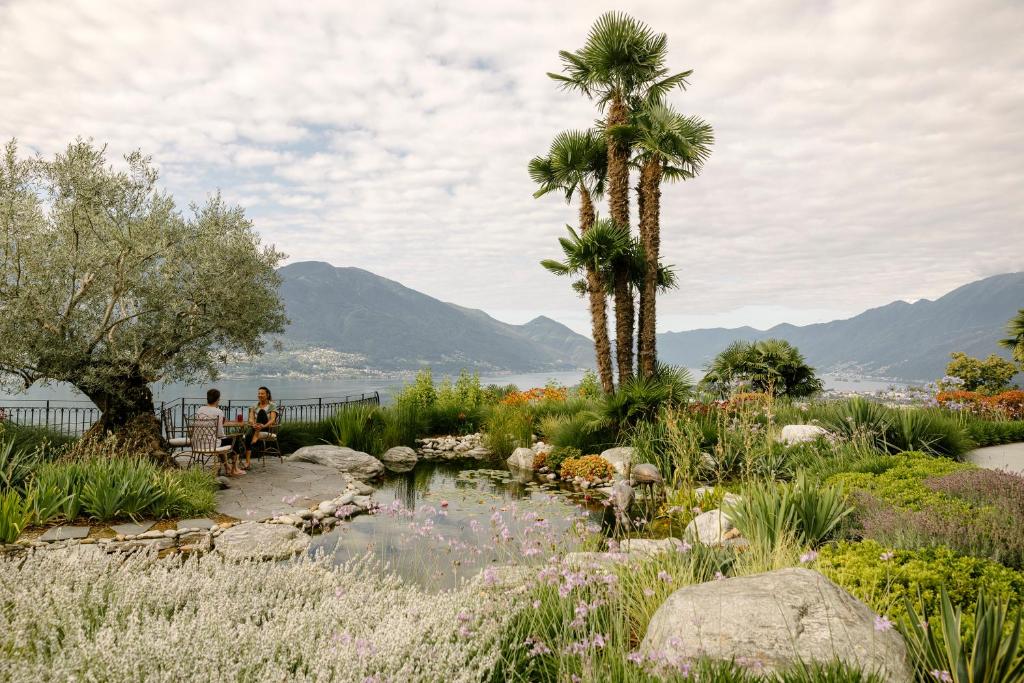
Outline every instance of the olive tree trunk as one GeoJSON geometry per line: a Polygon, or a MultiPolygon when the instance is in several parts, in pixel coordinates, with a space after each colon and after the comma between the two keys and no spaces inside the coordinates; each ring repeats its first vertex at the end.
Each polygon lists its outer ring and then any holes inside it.
{"type": "Polygon", "coordinates": [[[130,373],[125,375],[119,384],[99,390],[88,386],[75,385],[101,410],[101,418],[87,431],[86,436],[102,437],[108,434],[115,435],[135,452],[166,465],[173,465],[160,428],[160,421],[156,414],[152,391],[147,381],[141,375],[130,373]]]}

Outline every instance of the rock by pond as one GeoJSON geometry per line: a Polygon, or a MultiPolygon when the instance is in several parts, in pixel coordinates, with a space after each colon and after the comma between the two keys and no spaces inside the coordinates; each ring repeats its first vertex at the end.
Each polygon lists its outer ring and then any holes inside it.
{"type": "Polygon", "coordinates": [[[290,557],[305,550],[311,541],[310,537],[293,527],[285,524],[272,524],[252,522],[243,522],[228,529],[218,536],[214,547],[218,553],[231,560],[244,560],[251,559],[272,560],[290,557]]]}
{"type": "Polygon", "coordinates": [[[361,480],[370,480],[382,475],[385,470],[384,465],[376,458],[368,454],[345,447],[324,444],[320,445],[302,447],[285,459],[289,461],[308,462],[333,467],[339,471],[347,473],[361,480]]]}
{"type": "Polygon", "coordinates": [[[397,446],[389,449],[379,457],[381,461],[387,470],[394,472],[406,472],[412,469],[416,464],[418,460],[418,456],[412,448],[405,446],[397,446]]]}
{"type": "Polygon", "coordinates": [[[705,656],[746,662],[770,672],[796,663],[827,662],[836,659],[866,670],[879,672],[884,680],[898,683],[913,680],[913,671],[908,667],[906,642],[895,628],[878,628],[879,617],[867,606],[817,572],[802,568],[789,568],[748,577],[738,577],[688,586],[675,591],[655,612],[639,650],[646,654],[656,654],[672,664],[705,656]]]}

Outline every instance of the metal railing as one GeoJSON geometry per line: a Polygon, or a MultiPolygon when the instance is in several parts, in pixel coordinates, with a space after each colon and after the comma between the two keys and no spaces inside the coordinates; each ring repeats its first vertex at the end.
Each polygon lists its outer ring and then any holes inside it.
{"type": "MultiPolygon", "coordinates": [[[[79,436],[87,431],[100,417],[101,411],[89,401],[27,400],[0,400],[0,423],[9,422],[24,426],[40,427],[70,436],[79,436]]],[[[334,397],[297,398],[278,401],[279,419],[284,422],[310,422],[325,419],[347,405],[380,405],[380,395],[378,391],[334,397]]],[[[161,420],[164,433],[183,433],[187,419],[193,418],[197,409],[207,403],[203,398],[182,398],[167,402],[161,402],[156,405],[156,414],[161,420]]],[[[252,400],[222,399],[221,407],[230,420],[241,414],[246,420],[252,400]]]]}

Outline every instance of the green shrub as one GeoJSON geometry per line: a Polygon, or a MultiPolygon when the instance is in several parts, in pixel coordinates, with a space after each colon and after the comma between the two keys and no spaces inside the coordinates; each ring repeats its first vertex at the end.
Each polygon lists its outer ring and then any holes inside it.
{"type": "Polygon", "coordinates": [[[16,445],[16,441],[12,439],[0,440],[0,492],[14,490],[24,493],[29,478],[42,461],[41,450],[30,450],[16,445]]]}
{"type": "Polygon", "coordinates": [[[595,420],[594,415],[585,411],[571,415],[550,415],[541,421],[539,430],[546,442],[560,448],[574,448],[584,452],[600,452],[614,445],[614,439],[612,433],[595,420]]]}
{"type": "Polygon", "coordinates": [[[562,464],[567,460],[581,458],[583,454],[580,449],[569,446],[557,446],[548,453],[545,463],[553,472],[558,473],[561,469],[562,464]]]}
{"type": "Polygon", "coordinates": [[[61,514],[64,509],[69,497],[61,487],[52,481],[39,482],[37,479],[27,497],[31,504],[32,514],[32,523],[36,525],[44,525],[61,514]]]}
{"type": "Polygon", "coordinates": [[[497,458],[508,458],[517,447],[530,447],[533,430],[533,423],[529,411],[525,406],[507,405],[500,404],[490,407],[483,424],[484,434],[484,444],[497,458]]]}
{"type": "Polygon", "coordinates": [[[1024,441],[1024,420],[1011,421],[1007,420],[986,420],[971,416],[967,418],[965,429],[967,435],[977,446],[982,447],[1024,441]]]}
{"type": "Polygon", "coordinates": [[[841,522],[853,512],[853,508],[846,502],[843,488],[834,486],[819,486],[809,483],[802,474],[791,484],[756,484],[745,487],[739,502],[730,507],[729,514],[736,527],[753,543],[767,549],[772,549],[791,539],[804,546],[817,547],[835,533],[841,522]]]}
{"type": "Polygon", "coordinates": [[[890,451],[919,451],[937,455],[958,458],[974,447],[962,424],[941,410],[902,409],[896,411],[886,438],[890,451]]]}
{"type": "Polygon", "coordinates": [[[21,532],[30,522],[32,515],[31,502],[23,498],[14,490],[9,490],[0,494],[0,543],[12,543],[17,539],[21,532]]]}
{"type": "Polygon", "coordinates": [[[1009,618],[1012,609],[1004,598],[990,599],[983,591],[979,592],[974,614],[974,634],[964,634],[962,624],[962,609],[953,605],[946,591],[942,590],[936,616],[924,604],[916,606],[906,597],[904,608],[908,616],[901,624],[912,660],[921,680],[947,677],[953,683],[1019,683],[1024,680],[1024,650],[1021,646],[1022,611],[1019,604],[1014,606],[1015,616],[1009,618]]]}
{"type": "Polygon", "coordinates": [[[659,366],[655,374],[649,378],[635,376],[622,383],[615,394],[606,396],[600,409],[602,421],[616,433],[623,432],[641,421],[655,421],[661,408],[682,405],[693,393],[693,380],[686,369],[673,366],[659,366]]]}
{"type": "Polygon", "coordinates": [[[56,453],[66,446],[71,444],[78,439],[44,427],[20,425],[12,422],[2,422],[0,426],[0,442],[7,441],[13,441],[15,450],[22,449],[31,452],[39,450],[46,454],[45,459],[50,459],[51,455],[56,453]]]}
{"type": "Polygon", "coordinates": [[[330,433],[332,442],[337,445],[351,448],[355,450],[375,455],[382,452],[381,432],[384,424],[384,418],[382,409],[376,406],[362,405],[349,405],[342,408],[328,419],[330,433]]]}
{"type": "MultiPolygon", "coordinates": [[[[941,589],[947,590],[953,604],[970,614],[974,611],[980,590],[992,597],[1008,598],[1024,594],[1024,575],[991,560],[959,555],[948,547],[938,546],[909,550],[888,548],[872,540],[860,542],[843,542],[821,548],[814,568],[882,614],[887,614],[895,620],[908,618],[904,598],[918,599],[918,592],[925,608],[931,613],[938,608],[941,589]]],[[[968,625],[973,628],[973,617],[968,625]]]]}
{"type": "Polygon", "coordinates": [[[827,482],[842,485],[848,490],[864,490],[886,502],[901,508],[919,510],[925,505],[945,506],[951,510],[967,511],[967,503],[951,496],[936,492],[926,487],[923,482],[928,477],[941,476],[975,467],[965,463],[959,463],[943,458],[935,458],[922,453],[908,452],[895,457],[895,461],[882,458],[863,460],[861,465],[875,471],[852,472],[843,473],[831,477],[827,482]]]}

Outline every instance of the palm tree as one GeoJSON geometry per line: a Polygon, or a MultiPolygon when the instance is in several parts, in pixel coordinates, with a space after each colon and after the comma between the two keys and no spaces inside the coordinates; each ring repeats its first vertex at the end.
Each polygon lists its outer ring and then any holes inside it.
{"type": "Polygon", "coordinates": [[[586,279],[573,284],[573,288],[582,295],[590,296],[592,321],[594,326],[599,376],[606,394],[614,393],[614,388],[610,344],[606,327],[605,306],[608,286],[603,274],[630,249],[630,239],[625,230],[608,219],[595,219],[593,225],[585,232],[577,232],[567,225],[569,237],[563,237],[558,240],[566,260],[560,261],[549,259],[540,262],[544,268],[557,275],[577,275],[582,272],[586,274],[586,279]],[[598,336],[601,331],[605,334],[600,342],[598,336]]]}
{"type": "MultiPolygon", "coordinates": [[[[607,150],[603,137],[592,131],[564,131],[555,137],[546,157],[536,157],[529,162],[529,175],[540,187],[533,195],[537,197],[558,190],[564,192],[568,204],[575,194],[580,198],[579,218],[580,237],[587,235],[597,219],[592,199],[602,196],[607,173],[607,150]]],[[[584,264],[587,284],[597,367],[603,390],[607,393],[614,392],[610,341],[608,332],[605,288],[599,267],[584,264]]]]}
{"type": "Polygon", "coordinates": [[[715,391],[724,398],[728,396],[731,390],[740,385],[747,385],[751,390],[780,396],[801,397],[812,395],[822,389],[822,383],[796,347],[781,339],[765,339],[752,342],[738,341],[731,344],[707,365],[705,377],[701,381],[702,385],[715,391]]]}
{"type": "Polygon", "coordinates": [[[999,342],[1003,346],[1011,349],[1014,360],[1024,366],[1024,309],[1020,309],[1014,318],[1009,321],[1007,328],[1010,337],[999,342]]]}
{"type": "Polygon", "coordinates": [[[657,265],[660,257],[660,188],[662,180],[674,181],[690,179],[699,174],[710,153],[713,142],[713,131],[710,125],[697,117],[682,116],[669,106],[656,102],[635,113],[629,125],[617,127],[610,132],[613,139],[627,141],[636,151],[634,163],[640,170],[640,180],[637,187],[640,224],[639,231],[647,262],[647,276],[640,288],[639,305],[638,358],[639,374],[647,378],[654,373],[657,361],[656,352],[656,319],[657,265]]]}
{"type": "MultiPolygon", "coordinates": [[[[580,92],[597,103],[603,113],[606,109],[605,130],[628,124],[631,111],[644,105],[661,102],[666,94],[677,87],[684,87],[691,70],[671,75],[664,65],[667,51],[667,36],[653,32],[648,26],[624,13],[608,11],[595,22],[583,47],[575,52],[560,51],[563,74],[547,74],[566,89],[580,92]]],[[[616,324],[616,355],[620,383],[631,375],[633,366],[634,307],[625,273],[617,269],[613,275],[616,324]]],[[[610,218],[620,225],[629,227],[629,172],[630,150],[628,143],[621,141],[608,141],[608,187],[610,218]]]]}

